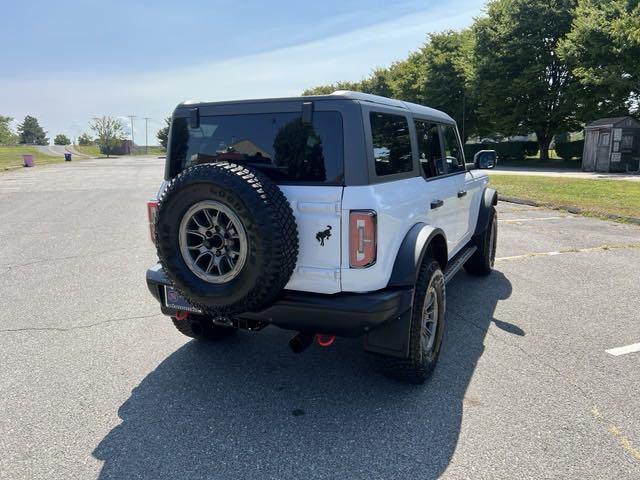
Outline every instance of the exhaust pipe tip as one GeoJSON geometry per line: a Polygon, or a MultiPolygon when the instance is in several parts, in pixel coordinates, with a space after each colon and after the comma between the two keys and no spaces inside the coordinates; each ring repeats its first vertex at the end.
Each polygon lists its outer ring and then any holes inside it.
{"type": "Polygon", "coordinates": [[[297,354],[301,353],[305,350],[312,344],[314,339],[314,335],[308,333],[300,332],[290,339],[289,346],[292,351],[297,354]]]}

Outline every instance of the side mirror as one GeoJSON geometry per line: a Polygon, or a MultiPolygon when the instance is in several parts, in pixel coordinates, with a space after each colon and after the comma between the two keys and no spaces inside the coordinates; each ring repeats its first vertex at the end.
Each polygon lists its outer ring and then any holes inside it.
{"type": "Polygon", "coordinates": [[[492,169],[496,167],[497,163],[497,154],[495,150],[481,150],[474,155],[474,164],[475,168],[482,169],[492,169]]]}

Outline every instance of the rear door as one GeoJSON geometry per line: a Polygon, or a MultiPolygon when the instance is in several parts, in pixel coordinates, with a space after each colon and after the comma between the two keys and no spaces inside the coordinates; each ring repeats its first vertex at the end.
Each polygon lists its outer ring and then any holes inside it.
{"type": "Polygon", "coordinates": [[[443,148],[442,136],[439,125],[431,121],[416,119],[415,124],[419,160],[424,180],[424,196],[430,224],[443,230],[447,239],[447,245],[450,257],[455,250],[458,242],[457,194],[458,188],[458,180],[447,169],[447,164],[445,152],[443,148]]]}
{"type": "Polygon", "coordinates": [[[184,169],[196,164],[227,161],[247,166],[262,173],[276,183],[288,199],[296,219],[299,241],[298,262],[286,289],[324,293],[340,292],[341,238],[341,205],[344,181],[344,139],[342,115],[336,104],[330,105],[320,102],[303,119],[301,102],[277,103],[226,105],[201,108],[198,126],[192,127],[185,117],[175,118],[172,126],[169,175],[174,176],[184,169]]]}

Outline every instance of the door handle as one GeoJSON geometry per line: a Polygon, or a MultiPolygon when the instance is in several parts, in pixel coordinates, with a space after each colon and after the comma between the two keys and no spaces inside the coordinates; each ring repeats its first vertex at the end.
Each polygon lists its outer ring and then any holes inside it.
{"type": "Polygon", "coordinates": [[[462,190],[457,193],[458,198],[461,198],[467,195],[467,191],[466,190],[462,190]]]}
{"type": "Polygon", "coordinates": [[[443,200],[435,200],[430,203],[431,209],[435,209],[439,208],[443,206],[444,202],[443,200]]]}

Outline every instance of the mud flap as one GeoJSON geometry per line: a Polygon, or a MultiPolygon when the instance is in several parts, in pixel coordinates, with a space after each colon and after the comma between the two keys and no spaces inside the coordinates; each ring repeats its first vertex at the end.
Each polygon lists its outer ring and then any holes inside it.
{"type": "Polygon", "coordinates": [[[409,354],[409,347],[411,319],[411,308],[403,314],[393,320],[388,322],[364,336],[364,348],[367,352],[400,358],[407,358],[409,354]]]}

